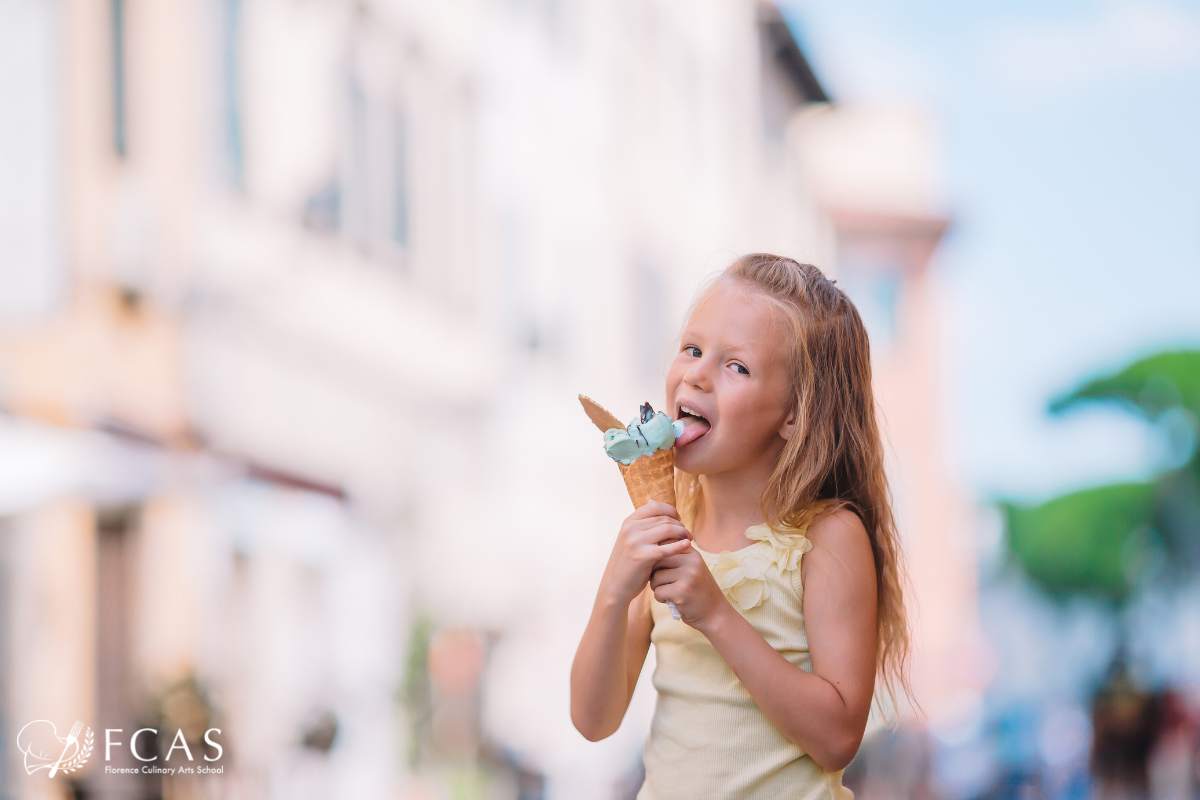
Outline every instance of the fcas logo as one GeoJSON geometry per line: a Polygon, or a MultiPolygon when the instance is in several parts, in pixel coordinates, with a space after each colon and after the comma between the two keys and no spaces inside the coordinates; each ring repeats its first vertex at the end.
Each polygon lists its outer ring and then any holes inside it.
{"type": "Polygon", "coordinates": [[[75,721],[66,736],[60,736],[54,723],[47,720],[35,720],[22,728],[17,737],[17,745],[24,758],[24,764],[27,774],[31,775],[40,770],[46,770],[51,778],[59,772],[71,773],[82,767],[88,761],[93,749],[93,732],[80,721],[75,721]]]}

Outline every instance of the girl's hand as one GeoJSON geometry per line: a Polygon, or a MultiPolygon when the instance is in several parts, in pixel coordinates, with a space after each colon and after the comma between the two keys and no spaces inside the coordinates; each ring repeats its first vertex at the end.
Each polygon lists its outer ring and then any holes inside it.
{"type": "Polygon", "coordinates": [[[686,552],[690,549],[691,533],[682,525],[675,507],[656,501],[650,501],[632,513],[623,523],[601,582],[601,592],[611,592],[623,605],[628,605],[646,586],[654,567],[661,559],[686,552]]]}
{"type": "Polygon", "coordinates": [[[702,629],[705,624],[732,607],[717,584],[701,554],[690,548],[686,552],[662,558],[658,562],[650,578],[650,585],[656,599],[662,602],[672,601],[680,613],[682,621],[695,628],[702,629]]]}

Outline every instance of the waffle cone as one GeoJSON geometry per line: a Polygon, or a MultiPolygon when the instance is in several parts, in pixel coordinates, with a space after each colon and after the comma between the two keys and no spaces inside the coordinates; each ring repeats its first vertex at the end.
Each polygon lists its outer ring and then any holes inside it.
{"type": "Polygon", "coordinates": [[[579,399],[586,413],[599,430],[603,432],[613,428],[626,429],[626,425],[592,399],[580,394],[579,399]]]}
{"type": "Polygon", "coordinates": [[[647,456],[642,456],[627,465],[618,463],[635,508],[639,508],[651,499],[674,506],[676,502],[675,488],[674,451],[672,447],[647,456]]]}
{"type": "MultiPolygon", "coordinates": [[[[626,465],[617,462],[636,510],[650,500],[655,500],[675,506],[676,500],[674,478],[674,448],[667,448],[646,456],[642,456],[626,465]]],[[[579,399],[588,416],[601,432],[618,427],[623,430],[627,427],[600,405],[586,396],[579,395],[579,399]]]]}

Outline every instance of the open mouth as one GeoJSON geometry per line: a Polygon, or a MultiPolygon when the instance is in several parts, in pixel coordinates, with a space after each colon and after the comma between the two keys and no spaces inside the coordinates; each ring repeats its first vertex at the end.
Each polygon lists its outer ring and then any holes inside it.
{"type": "Polygon", "coordinates": [[[675,439],[675,447],[681,447],[707,434],[711,429],[711,423],[694,409],[685,404],[680,404],[677,419],[684,421],[684,429],[682,434],[675,439]]]}

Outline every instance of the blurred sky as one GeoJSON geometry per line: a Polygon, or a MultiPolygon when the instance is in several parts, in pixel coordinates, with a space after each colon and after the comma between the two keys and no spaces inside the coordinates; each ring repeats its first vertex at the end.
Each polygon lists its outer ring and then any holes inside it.
{"type": "Polygon", "coordinates": [[[937,261],[948,303],[946,396],[954,462],[968,485],[982,495],[1034,499],[1097,482],[1149,476],[1163,457],[1164,440],[1140,423],[1108,408],[1083,409],[1052,419],[1045,410],[1050,399],[1097,373],[1112,371],[1137,356],[1168,346],[1200,346],[1200,2],[1081,2],[1074,0],[906,0],[784,0],[789,20],[835,101],[920,104],[931,113],[943,136],[945,207],[955,225],[937,261]]]}

